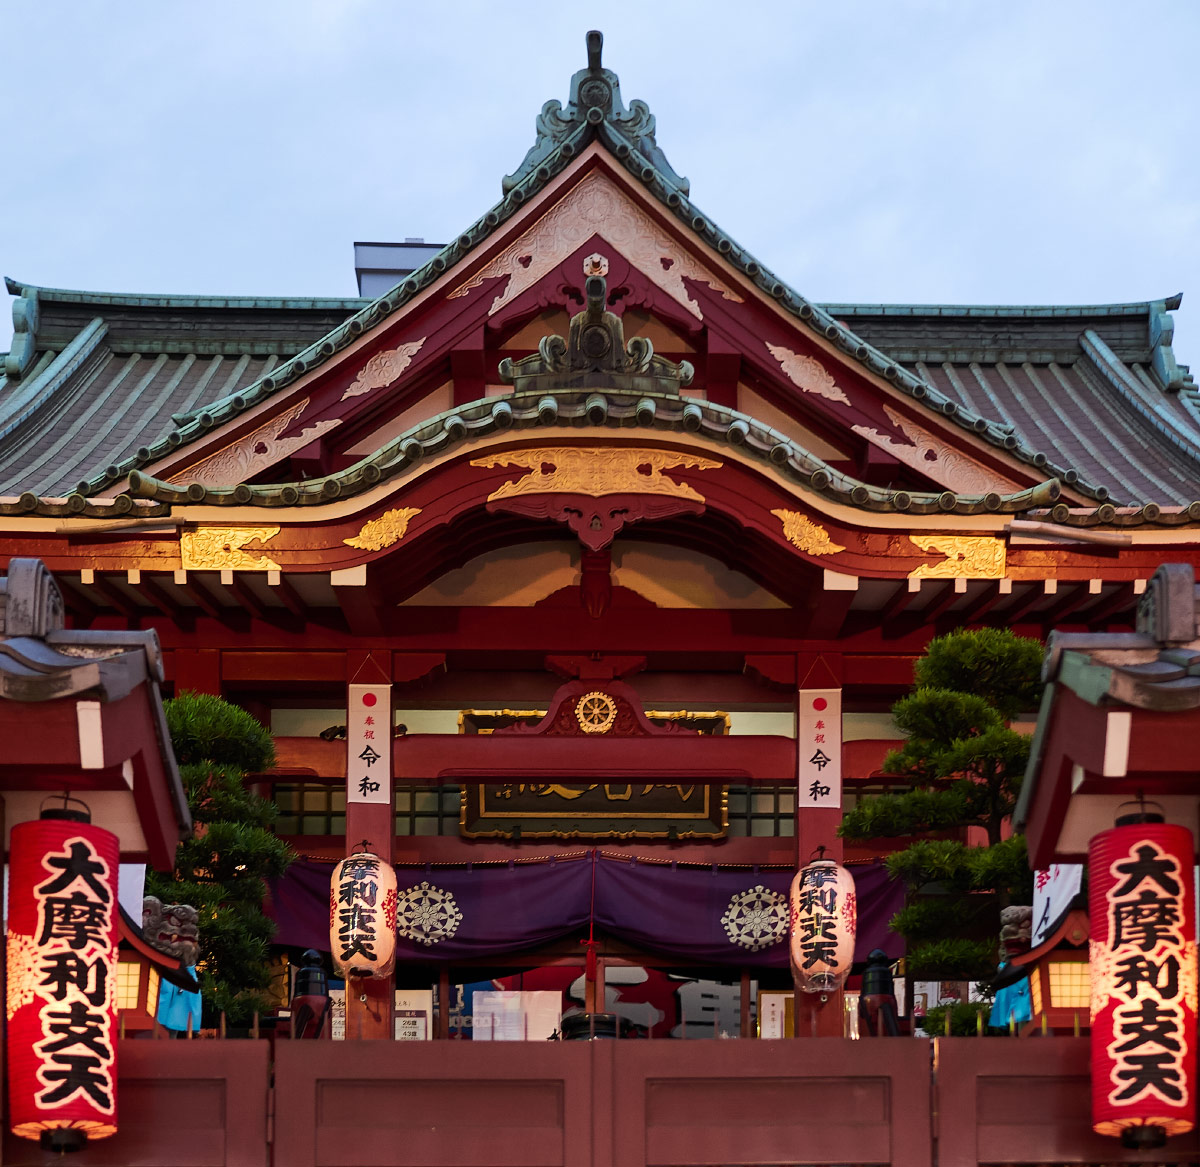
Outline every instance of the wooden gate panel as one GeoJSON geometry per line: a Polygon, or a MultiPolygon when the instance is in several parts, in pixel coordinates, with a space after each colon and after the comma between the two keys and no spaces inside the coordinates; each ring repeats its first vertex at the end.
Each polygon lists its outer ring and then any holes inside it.
{"type": "MultiPolygon", "coordinates": [[[[129,1040],[118,1043],[118,1132],[112,1137],[91,1142],[67,1159],[75,1167],[267,1167],[269,1160],[267,1116],[268,1088],[268,1042],[221,1041],[129,1040]]],[[[56,1160],[29,1141],[5,1133],[3,1162],[15,1164],[56,1160]]]]}
{"type": "Polygon", "coordinates": [[[464,1042],[405,1043],[364,1041],[328,1043],[278,1043],[276,1069],[275,1165],[299,1167],[591,1167],[591,1053],[588,1043],[486,1043],[464,1042]]]}
{"type": "Polygon", "coordinates": [[[1019,1039],[938,1038],[936,1042],[936,1084],[939,1137],[939,1167],[975,1167],[979,1164],[1195,1163],[1200,1155],[1200,1143],[1195,1132],[1168,1140],[1166,1148],[1138,1153],[1124,1148],[1118,1140],[1091,1132],[1090,1038],[1031,1037],[1019,1039]]]}
{"type": "Polygon", "coordinates": [[[776,1164],[874,1163],[906,1167],[928,1167],[930,1160],[929,1045],[924,1040],[847,1042],[839,1038],[799,1041],[732,1041],[620,1043],[615,1052],[613,1085],[614,1163],[619,1167],[697,1167],[776,1164]]]}

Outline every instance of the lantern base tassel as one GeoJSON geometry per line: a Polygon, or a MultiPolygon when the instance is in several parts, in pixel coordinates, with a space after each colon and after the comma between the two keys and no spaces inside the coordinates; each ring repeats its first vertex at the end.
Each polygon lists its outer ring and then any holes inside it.
{"type": "Polygon", "coordinates": [[[1121,1133],[1121,1142],[1124,1147],[1137,1150],[1148,1150],[1160,1148],[1165,1145],[1167,1136],[1165,1128],[1155,1124],[1141,1124],[1125,1127],[1121,1133]]]}
{"type": "Polygon", "coordinates": [[[78,1128],[57,1127],[43,1130],[39,1136],[39,1145],[45,1150],[52,1151],[60,1154],[76,1152],[83,1150],[87,1142],[87,1134],[78,1128]]]}

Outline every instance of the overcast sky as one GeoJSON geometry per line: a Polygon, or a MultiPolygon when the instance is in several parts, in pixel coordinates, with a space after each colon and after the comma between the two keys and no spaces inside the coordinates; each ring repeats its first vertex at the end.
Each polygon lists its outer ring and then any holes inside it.
{"type": "MultiPolygon", "coordinates": [[[[702,210],[806,296],[823,302],[1088,303],[1151,299],[1186,292],[1176,337],[1177,354],[1200,370],[1200,91],[1195,76],[1200,27],[1198,0],[974,3],[969,0],[886,0],[595,5],[451,0],[422,5],[374,0],[42,1],[4,6],[4,179],[0,187],[0,270],[32,284],[111,291],[354,296],[352,242],[417,236],[444,242],[486,211],[534,139],[534,117],[547,98],[566,99],[570,74],[585,64],[584,32],[598,23],[605,33],[604,63],[620,75],[624,99],[643,98],[657,117],[659,142],[702,210]]],[[[12,324],[0,312],[0,350],[7,348],[12,324]]]]}

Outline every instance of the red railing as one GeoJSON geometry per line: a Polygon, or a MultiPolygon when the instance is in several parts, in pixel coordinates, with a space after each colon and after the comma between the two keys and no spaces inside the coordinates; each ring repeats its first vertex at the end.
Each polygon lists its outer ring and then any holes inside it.
{"type": "MultiPolygon", "coordinates": [[[[71,1157],[77,1167],[393,1167],[756,1167],[760,1165],[886,1164],[890,1167],[1142,1163],[1179,1164],[1200,1162],[1200,1142],[1194,1134],[1171,1139],[1164,1149],[1137,1153],[1091,1133],[1087,1038],[1009,1038],[527,1042],[276,1042],[258,1041],[125,1041],[120,1048],[119,1133],[71,1157]]],[[[47,1163],[37,1145],[8,1137],[4,1140],[4,1164],[47,1163]]]]}

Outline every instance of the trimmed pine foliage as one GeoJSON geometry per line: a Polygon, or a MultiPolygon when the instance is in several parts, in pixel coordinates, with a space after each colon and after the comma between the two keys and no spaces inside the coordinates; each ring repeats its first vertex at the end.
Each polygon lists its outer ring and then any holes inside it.
{"type": "Polygon", "coordinates": [[[1008,722],[1022,711],[1035,708],[1040,696],[1041,643],[1003,630],[961,630],[933,640],[915,669],[916,689],[893,706],[893,718],[907,740],[884,760],[885,771],[908,778],[914,787],[906,793],[865,799],[845,815],[839,832],[845,838],[918,837],[911,846],[888,857],[890,875],[906,883],[906,905],[890,925],[907,939],[906,973],[916,979],[983,979],[995,971],[1000,907],[1032,901],[1032,880],[1022,836],[1002,838],[1004,824],[1013,812],[1028,759],[1031,738],[1010,728],[1008,722]],[[975,848],[943,835],[973,826],[985,829],[989,845],[975,848]]]}

